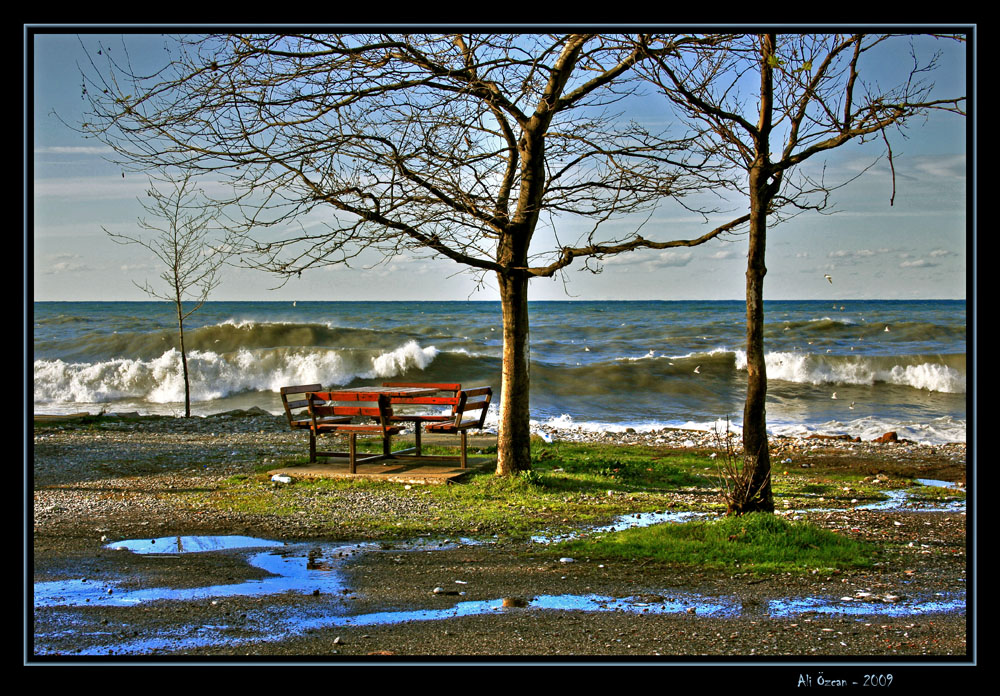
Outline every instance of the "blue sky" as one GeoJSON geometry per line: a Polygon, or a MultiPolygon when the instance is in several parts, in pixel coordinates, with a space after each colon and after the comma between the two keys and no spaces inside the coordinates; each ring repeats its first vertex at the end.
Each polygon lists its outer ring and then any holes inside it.
{"type": "MultiPolygon", "coordinates": [[[[967,118],[938,113],[906,130],[906,138],[892,137],[896,174],[896,199],[891,207],[892,184],[888,163],[883,160],[858,180],[833,195],[837,215],[806,214],[771,229],[768,237],[766,299],[966,298],[969,199],[966,147],[967,118]]],[[[80,42],[95,51],[98,39],[118,49],[121,37],[83,33],[28,34],[26,48],[26,96],[33,99],[32,122],[25,127],[34,180],[26,181],[32,195],[29,225],[34,300],[142,300],[148,297],[132,283],[155,282],[161,268],[142,247],[116,245],[101,228],[124,233],[139,232],[136,219],[143,212],[137,200],[147,188],[146,180],[108,164],[106,148],[68,129],[52,113],[71,123],[83,120],[80,68],[87,60],[80,42]]],[[[689,249],[639,252],[608,259],[597,276],[573,265],[562,277],[532,281],[531,299],[742,299],[744,291],[746,236],[738,236],[689,249]]],[[[213,300],[375,299],[497,300],[491,277],[478,291],[474,279],[454,262],[398,258],[369,268],[316,269],[276,290],[279,280],[264,273],[227,268],[213,300]]],[[[698,236],[709,229],[702,220],[665,201],[643,228],[645,237],[667,239],[698,236]]],[[[941,95],[966,95],[965,49],[957,44],[931,41],[931,49],[945,51],[934,80],[941,95]]],[[[847,179],[870,164],[883,148],[879,142],[841,148],[823,160],[829,180],[847,179]]],[[[126,38],[132,59],[162,56],[163,37],[151,34],[126,38]]],[[[906,52],[895,57],[900,68],[910,65],[906,52]]],[[[559,237],[573,236],[569,223],[559,237]]]]}

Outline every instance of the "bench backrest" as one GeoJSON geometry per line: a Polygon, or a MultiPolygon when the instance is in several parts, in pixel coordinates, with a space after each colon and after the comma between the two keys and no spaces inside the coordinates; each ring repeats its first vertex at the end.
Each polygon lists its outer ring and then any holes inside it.
{"type": "Polygon", "coordinates": [[[318,384],[296,385],[281,387],[280,394],[286,416],[290,427],[294,429],[299,428],[309,428],[310,418],[308,411],[300,411],[296,414],[292,412],[298,409],[308,409],[308,402],[306,396],[308,392],[315,392],[322,389],[322,385],[318,384]]]}
{"type": "Polygon", "coordinates": [[[460,383],[437,383],[415,382],[383,382],[382,387],[416,387],[437,389],[439,393],[431,396],[409,397],[394,397],[391,402],[396,405],[431,405],[445,407],[450,407],[453,416],[459,401],[460,383]]]}
{"type": "Polygon", "coordinates": [[[474,427],[482,429],[492,397],[492,389],[488,386],[459,391],[459,401],[456,407],[454,424],[458,426],[467,425],[474,422],[474,427]],[[468,418],[465,414],[474,414],[479,411],[478,415],[468,418]]]}
{"type": "Polygon", "coordinates": [[[369,394],[354,392],[335,392],[308,392],[307,399],[309,412],[314,422],[324,417],[331,416],[369,417],[378,420],[383,427],[387,426],[393,413],[388,396],[381,394],[369,394]]]}

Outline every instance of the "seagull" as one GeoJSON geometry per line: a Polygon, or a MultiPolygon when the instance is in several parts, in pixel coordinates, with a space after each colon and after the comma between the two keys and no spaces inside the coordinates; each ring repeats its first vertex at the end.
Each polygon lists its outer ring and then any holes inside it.
{"type": "Polygon", "coordinates": [[[837,394],[838,393],[834,392],[831,397],[833,399],[838,399],[837,394]]]}
{"type": "Polygon", "coordinates": [[[832,278],[829,274],[825,274],[824,277],[826,279],[832,284],[832,278]]]}
{"type": "Polygon", "coordinates": [[[849,407],[849,409],[853,410],[855,407],[855,402],[852,401],[852,402],[849,407]]]}
{"type": "Polygon", "coordinates": [[[884,331],[887,332],[891,331],[890,330],[889,326],[885,326],[885,327],[884,331]]]}
{"type": "Polygon", "coordinates": [[[700,374],[700,364],[699,366],[696,366],[695,370],[694,368],[694,373],[696,373],[700,374]]]}

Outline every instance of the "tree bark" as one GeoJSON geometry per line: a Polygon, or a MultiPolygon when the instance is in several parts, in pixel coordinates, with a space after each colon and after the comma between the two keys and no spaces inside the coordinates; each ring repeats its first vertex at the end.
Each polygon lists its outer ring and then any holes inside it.
{"type": "Polygon", "coordinates": [[[769,449],[766,426],[766,406],[767,378],[764,345],[764,325],[763,282],[767,271],[765,261],[767,218],[771,201],[777,189],[777,177],[771,182],[774,172],[769,161],[773,100],[773,59],[776,54],[776,38],[774,34],[762,35],[761,56],[760,114],[754,140],[755,157],[749,171],[750,213],[749,249],[746,276],[747,391],[743,423],[744,467],[749,472],[750,484],[740,509],[729,511],[736,514],[759,511],[774,512],[771,486],[769,449]]]}
{"type": "Polygon", "coordinates": [[[183,374],[184,388],[185,418],[190,417],[190,394],[188,364],[184,339],[182,302],[178,299],[177,304],[177,311],[179,338],[183,374]]]}
{"type": "Polygon", "coordinates": [[[529,366],[530,356],[529,347],[528,276],[522,273],[498,274],[502,307],[503,339],[502,387],[500,397],[498,439],[497,475],[511,475],[531,468],[530,458],[529,366]]]}
{"type": "Polygon", "coordinates": [[[763,331],[764,322],[763,283],[767,270],[765,264],[767,197],[767,182],[762,180],[762,167],[751,170],[750,182],[751,194],[751,216],[748,259],[746,275],[747,392],[743,422],[744,465],[751,473],[748,493],[742,509],[730,511],[738,514],[757,511],[774,512],[770,481],[770,464],[766,422],[766,403],[767,383],[763,331]]]}

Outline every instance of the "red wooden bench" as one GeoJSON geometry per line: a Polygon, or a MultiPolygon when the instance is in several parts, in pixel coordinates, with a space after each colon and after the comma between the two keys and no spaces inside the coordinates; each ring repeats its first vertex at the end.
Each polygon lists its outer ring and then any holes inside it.
{"type": "Polygon", "coordinates": [[[454,416],[446,421],[426,424],[427,432],[459,434],[461,439],[461,453],[459,457],[462,468],[467,468],[467,432],[471,429],[482,429],[492,396],[492,387],[479,387],[458,392],[458,401],[454,410],[454,416]]]}
{"type": "Polygon", "coordinates": [[[392,411],[389,395],[383,394],[344,390],[332,392],[310,392],[306,394],[311,421],[311,431],[314,436],[329,434],[345,434],[349,436],[349,452],[316,452],[315,456],[332,457],[349,457],[350,473],[355,474],[358,462],[391,458],[391,436],[403,431],[403,426],[391,424],[392,411]],[[357,434],[381,436],[382,440],[382,453],[358,458],[356,446],[357,434]],[[352,422],[354,417],[363,417],[375,421],[362,423],[352,422]],[[347,416],[348,422],[341,422],[334,420],[347,416]]]}
{"type": "MultiPolygon", "coordinates": [[[[312,420],[308,410],[308,403],[306,396],[308,392],[314,392],[322,390],[322,385],[318,384],[293,385],[280,388],[280,395],[289,426],[292,430],[309,430],[309,462],[316,462],[316,440],[312,428],[312,420]]],[[[327,422],[335,422],[348,423],[352,421],[350,417],[329,418],[327,422]]]]}
{"type": "Polygon", "coordinates": [[[426,407],[435,406],[441,409],[436,413],[426,413],[427,409],[422,409],[421,413],[410,413],[394,411],[390,421],[395,422],[414,423],[415,445],[414,449],[416,457],[421,455],[421,430],[423,424],[440,423],[453,420],[455,415],[455,410],[459,402],[460,383],[383,382],[383,387],[397,388],[401,387],[406,388],[415,387],[436,389],[437,393],[430,396],[402,397],[392,397],[392,406],[411,407],[415,406],[426,407]]]}

